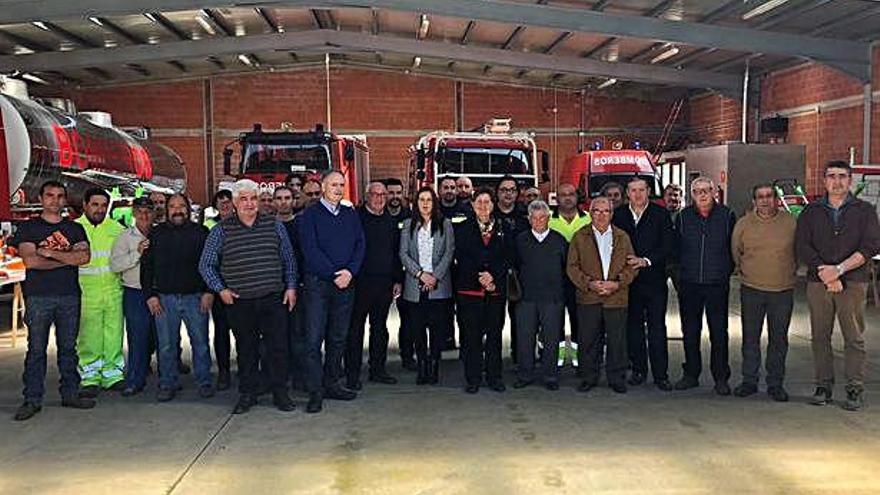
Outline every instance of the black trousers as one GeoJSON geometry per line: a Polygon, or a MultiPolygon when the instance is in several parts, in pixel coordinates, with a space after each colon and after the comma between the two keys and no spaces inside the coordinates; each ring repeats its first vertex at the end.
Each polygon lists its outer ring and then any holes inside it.
{"type": "Polygon", "coordinates": [[[263,297],[250,299],[239,298],[231,305],[226,306],[227,315],[235,336],[236,344],[239,380],[239,390],[241,394],[258,395],[260,386],[260,375],[259,366],[261,341],[265,347],[264,366],[267,370],[273,392],[282,392],[286,390],[288,373],[288,310],[282,303],[282,293],[274,293],[263,297]]]}
{"type": "Polygon", "coordinates": [[[230,365],[231,347],[231,328],[225,306],[219,296],[215,296],[211,310],[211,314],[214,324],[214,333],[213,342],[215,359],[219,373],[228,373],[231,369],[230,365]]]}
{"type": "Polygon", "coordinates": [[[304,319],[305,305],[299,302],[293,312],[288,313],[287,321],[288,331],[289,365],[288,367],[291,378],[291,382],[294,389],[305,389],[305,342],[304,319]]]}
{"type": "Polygon", "coordinates": [[[708,323],[711,347],[710,364],[711,373],[716,383],[729,380],[730,373],[728,350],[728,309],[729,283],[709,284],[702,284],[680,281],[679,301],[685,356],[683,367],[685,375],[698,379],[702,370],[701,343],[702,323],[704,310],[708,323]]]}
{"type": "Polygon", "coordinates": [[[564,313],[565,309],[563,303],[559,301],[519,301],[516,306],[518,339],[517,344],[518,361],[517,376],[520,380],[530,381],[534,379],[535,369],[535,356],[536,336],[540,335],[540,339],[544,349],[550,351],[542,358],[541,367],[541,374],[545,383],[558,382],[559,372],[554,352],[558,349],[560,330],[563,326],[564,313]]]}
{"type": "Polygon", "coordinates": [[[609,384],[624,384],[628,362],[626,340],[626,326],[627,308],[605,308],[599,304],[594,305],[578,305],[579,340],[579,347],[584,356],[581,365],[582,374],[584,381],[594,384],[598,382],[600,371],[600,359],[603,349],[602,341],[604,336],[605,347],[607,352],[605,360],[606,375],[609,384]]]}
{"type": "Polygon", "coordinates": [[[414,347],[414,335],[410,315],[410,307],[413,303],[407,301],[401,296],[396,299],[396,305],[399,317],[400,323],[398,334],[398,345],[402,363],[412,362],[414,359],[415,348],[414,347]]]}
{"type": "Polygon", "coordinates": [[[416,355],[419,361],[424,361],[428,359],[440,361],[441,353],[444,348],[447,335],[446,320],[449,303],[449,299],[434,300],[428,299],[428,293],[422,293],[421,300],[417,303],[408,302],[408,308],[411,312],[410,321],[416,355]]]}
{"type": "Polygon", "coordinates": [[[371,373],[384,371],[387,358],[387,351],[389,336],[387,326],[387,318],[393,298],[392,290],[393,282],[390,278],[382,279],[365,277],[359,279],[356,286],[350,328],[348,333],[344,358],[344,364],[347,380],[351,383],[358,381],[360,377],[363,357],[363,350],[367,319],[369,321],[369,368],[371,373]]]}
{"type": "Polygon", "coordinates": [[[761,365],[761,336],[766,316],[768,331],[768,342],[765,366],[767,374],[766,382],[769,387],[782,386],[785,372],[785,364],[788,347],[788,330],[793,308],[793,290],[774,292],[764,291],[742,285],[741,289],[742,353],[743,357],[742,366],[743,383],[758,385],[761,365]]]}
{"type": "Polygon", "coordinates": [[[632,371],[647,375],[649,358],[650,358],[650,369],[655,382],[668,379],[668,357],[667,330],[665,320],[668,297],[668,289],[664,279],[662,283],[656,284],[641,284],[631,286],[629,290],[629,301],[627,321],[627,347],[632,371]]]}
{"type": "Polygon", "coordinates": [[[461,341],[466,381],[468,385],[480,385],[482,381],[483,361],[485,352],[487,383],[501,382],[502,370],[502,330],[504,322],[505,299],[499,296],[488,296],[484,297],[460,295],[457,301],[458,305],[457,309],[461,326],[461,341]]]}
{"type": "Polygon", "coordinates": [[[517,330],[518,324],[516,313],[517,304],[519,303],[507,300],[507,316],[510,323],[510,353],[513,364],[518,364],[518,353],[517,348],[518,334],[517,330]]]}

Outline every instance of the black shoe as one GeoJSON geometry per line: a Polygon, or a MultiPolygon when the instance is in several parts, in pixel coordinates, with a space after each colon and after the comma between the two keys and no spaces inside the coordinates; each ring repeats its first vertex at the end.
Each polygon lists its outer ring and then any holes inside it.
{"type": "Polygon", "coordinates": [[[673,386],[669,380],[667,379],[661,379],[655,381],[655,385],[659,390],[664,391],[669,391],[673,390],[673,386]]]}
{"type": "Polygon", "coordinates": [[[699,379],[685,375],[679,380],[679,381],[675,383],[674,388],[676,390],[685,390],[698,387],[699,385],[699,379]]]}
{"type": "Polygon", "coordinates": [[[121,395],[125,397],[129,397],[134,396],[139,394],[143,391],[143,387],[134,387],[128,386],[130,387],[126,387],[122,392],[121,395]]]}
{"type": "Polygon", "coordinates": [[[499,381],[494,381],[489,383],[488,385],[490,389],[496,392],[500,393],[505,391],[506,387],[503,381],[497,380],[499,381]]]}
{"type": "Polygon", "coordinates": [[[362,382],[360,380],[354,379],[347,379],[346,382],[346,388],[347,388],[354,391],[358,391],[362,390],[363,386],[362,382]]]}
{"type": "Polygon", "coordinates": [[[646,375],[640,372],[634,371],[631,375],[627,383],[632,386],[638,386],[644,384],[646,380],[646,375]]]}
{"type": "Polygon", "coordinates": [[[104,390],[106,390],[114,392],[123,392],[126,388],[124,380],[120,380],[104,390]]]}
{"type": "Polygon", "coordinates": [[[191,368],[188,364],[181,362],[179,362],[178,366],[178,370],[179,374],[183,375],[187,375],[191,373],[191,368]]]}
{"type": "Polygon", "coordinates": [[[417,371],[416,384],[420,385],[429,384],[430,365],[427,360],[421,360],[417,362],[417,371]]]}
{"type": "Polygon", "coordinates": [[[96,385],[91,385],[82,387],[80,391],[79,396],[84,398],[93,399],[97,398],[100,392],[100,387],[96,385]]]}
{"type": "Polygon", "coordinates": [[[556,391],[560,388],[558,382],[548,382],[544,384],[545,388],[550,391],[556,391]]]}
{"type": "Polygon", "coordinates": [[[175,398],[176,394],[176,389],[160,389],[157,393],[157,400],[160,402],[166,402],[170,401],[175,398]]]}
{"type": "Polygon", "coordinates": [[[519,389],[524,388],[532,384],[532,380],[529,380],[517,379],[513,385],[514,390],[515,389],[519,389]]]}
{"type": "Polygon", "coordinates": [[[309,396],[309,400],[306,407],[306,413],[317,413],[322,411],[323,399],[321,393],[311,393],[309,396]]]}
{"type": "Polygon", "coordinates": [[[373,382],[390,385],[397,384],[398,380],[383,370],[369,373],[368,381],[373,382]]]}
{"type": "Polygon", "coordinates": [[[353,400],[357,397],[357,393],[351,390],[349,390],[340,386],[325,389],[324,396],[325,398],[333,400],[337,400],[348,401],[353,400]]]}
{"type": "Polygon", "coordinates": [[[864,401],[863,392],[860,390],[847,390],[847,398],[845,403],[843,403],[841,407],[845,410],[850,411],[859,411],[864,405],[864,401]]]}
{"type": "Polygon", "coordinates": [[[211,385],[204,385],[199,387],[198,393],[200,397],[205,399],[213,397],[215,394],[215,388],[211,385]]]}
{"type": "Polygon", "coordinates": [[[456,350],[457,348],[456,341],[455,343],[454,337],[453,339],[449,339],[444,343],[443,347],[443,351],[449,351],[456,350]]]}
{"type": "Polygon", "coordinates": [[[402,361],[402,365],[403,369],[408,370],[406,371],[416,372],[418,368],[417,369],[417,364],[415,360],[411,359],[403,359],[402,361]]]}
{"type": "Polygon", "coordinates": [[[747,397],[752,395],[758,392],[758,386],[755,384],[747,383],[743,382],[734,389],[733,394],[738,397],[747,397]]]}
{"type": "Polygon", "coordinates": [[[257,395],[258,397],[264,395],[268,394],[273,391],[272,390],[271,384],[265,381],[261,381],[258,387],[257,395]]]}
{"type": "Polygon", "coordinates": [[[278,410],[285,412],[290,412],[295,410],[295,405],[294,403],[286,391],[281,392],[273,392],[273,403],[278,410]]]}
{"type": "Polygon", "coordinates": [[[243,414],[248,412],[257,402],[257,398],[254,396],[246,394],[241,394],[236,404],[233,409],[232,414],[243,414]]]}
{"type": "Polygon", "coordinates": [[[582,392],[587,392],[596,387],[596,383],[587,381],[582,381],[580,385],[578,386],[577,391],[582,392]]]}
{"type": "Polygon", "coordinates": [[[731,395],[731,389],[727,381],[723,381],[715,383],[714,391],[717,395],[722,396],[727,396],[731,395]]]}
{"type": "Polygon", "coordinates": [[[91,409],[95,407],[96,401],[92,399],[83,398],[78,396],[74,396],[66,398],[62,398],[62,407],[77,409],[91,409]]]}
{"type": "Polygon", "coordinates": [[[216,389],[218,391],[224,391],[229,389],[231,385],[231,377],[229,371],[222,371],[218,373],[216,389]]]}
{"type": "Polygon", "coordinates": [[[435,360],[433,359],[429,361],[428,372],[428,383],[432,385],[437,385],[439,382],[439,376],[440,360],[435,360]]]}
{"type": "Polygon", "coordinates": [[[476,394],[479,390],[479,385],[467,385],[465,388],[465,392],[469,394],[476,394]]]}
{"type": "Polygon", "coordinates": [[[809,402],[812,405],[817,405],[821,406],[830,404],[832,401],[832,389],[821,386],[818,386],[815,391],[809,402]]]}
{"type": "Polygon", "coordinates": [[[24,421],[29,419],[41,411],[42,405],[29,402],[24,402],[17,410],[14,416],[14,421],[24,421]]]}
{"type": "Polygon", "coordinates": [[[614,383],[609,385],[612,390],[616,393],[620,394],[624,394],[627,393],[627,388],[625,383],[614,383]]]}
{"type": "Polygon", "coordinates": [[[781,386],[775,386],[767,388],[767,393],[774,401],[779,402],[786,402],[789,400],[789,396],[785,389],[781,386]]]}

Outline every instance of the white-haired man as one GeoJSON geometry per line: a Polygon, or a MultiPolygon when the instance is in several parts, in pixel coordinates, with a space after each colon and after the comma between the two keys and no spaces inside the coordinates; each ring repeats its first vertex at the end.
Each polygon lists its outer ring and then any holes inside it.
{"type": "Polygon", "coordinates": [[[257,401],[259,385],[258,363],[260,341],[265,345],[264,363],[268,365],[274,404],[282,411],[293,411],[294,405],[287,392],[288,365],[287,316],[296,303],[297,274],[295,257],[285,228],[276,218],[259,212],[259,187],[254,181],[243,179],[233,184],[232,191],[236,214],[220,222],[209,234],[199,265],[200,272],[211,290],[218,294],[225,306],[236,340],[240,381],[240,397],[232,413],[239,414],[247,412],[257,401]]]}

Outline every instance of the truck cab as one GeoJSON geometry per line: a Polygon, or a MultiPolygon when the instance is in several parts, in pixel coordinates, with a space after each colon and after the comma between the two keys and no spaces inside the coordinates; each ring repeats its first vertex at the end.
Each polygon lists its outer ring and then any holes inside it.
{"type": "Polygon", "coordinates": [[[631,149],[627,150],[598,150],[582,152],[567,159],[560,175],[560,183],[569,183],[576,186],[579,197],[579,204],[586,205],[590,199],[599,195],[603,187],[610,182],[615,182],[625,188],[628,182],[636,176],[647,181],[650,200],[659,200],[662,196],[662,186],[659,172],[652,162],[650,153],[643,150],[631,149]]]}

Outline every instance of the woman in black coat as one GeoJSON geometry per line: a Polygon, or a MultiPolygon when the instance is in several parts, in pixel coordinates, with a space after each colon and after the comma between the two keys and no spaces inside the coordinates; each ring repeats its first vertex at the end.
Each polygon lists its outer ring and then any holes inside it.
{"type": "Polygon", "coordinates": [[[486,361],[486,382],[493,391],[501,392],[506,389],[502,379],[502,359],[501,355],[507,275],[509,266],[508,248],[501,224],[493,215],[495,199],[491,190],[485,188],[476,194],[473,201],[475,215],[459,225],[455,232],[456,290],[467,393],[477,393],[482,382],[483,362],[484,353],[486,361]]]}

